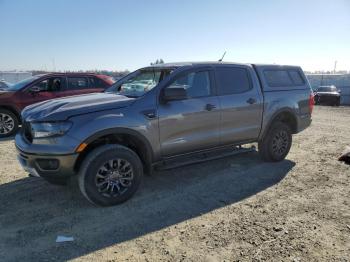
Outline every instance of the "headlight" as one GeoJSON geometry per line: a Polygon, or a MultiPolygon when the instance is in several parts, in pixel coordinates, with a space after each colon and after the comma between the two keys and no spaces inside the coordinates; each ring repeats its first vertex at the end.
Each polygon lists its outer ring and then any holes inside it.
{"type": "Polygon", "coordinates": [[[68,122],[51,122],[35,123],[31,123],[31,127],[32,135],[35,138],[42,138],[46,137],[59,136],[63,135],[71,128],[72,124],[73,123],[66,121],[68,122]]]}

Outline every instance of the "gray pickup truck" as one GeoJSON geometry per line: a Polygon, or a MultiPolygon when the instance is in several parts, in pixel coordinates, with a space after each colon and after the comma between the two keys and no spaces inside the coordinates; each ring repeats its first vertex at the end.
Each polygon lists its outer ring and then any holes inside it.
{"type": "Polygon", "coordinates": [[[95,204],[105,206],[119,204],[128,199],[135,193],[141,182],[144,173],[151,173],[154,168],[164,168],[200,161],[207,156],[220,156],[220,152],[239,150],[242,144],[257,142],[260,155],[266,161],[281,161],[287,156],[292,143],[292,135],[301,131],[310,125],[312,111],[314,103],[312,90],[301,68],[293,66],[262,65],[209,62],[207,63],[180,63],[156,65],[143,68],[131,73],[117,82],[104,93],[75,96],[43,102],[27,107],[22,113],[23,125],[22,130],[15,138],[18,151],[18,158],[24,169],[34,176],[39,176],[55,184],[64,183],[68,178],[77,175],[81,191],[88,200],[95,204]]]}

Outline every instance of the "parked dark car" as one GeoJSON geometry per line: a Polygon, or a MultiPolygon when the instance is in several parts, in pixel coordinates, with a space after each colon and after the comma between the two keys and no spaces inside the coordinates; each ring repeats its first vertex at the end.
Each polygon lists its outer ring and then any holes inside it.
{"type": "Polygon", "coordinates": [[[157,65],[140,69],[119,80],[104,93],[57,99],[27,107],[22,113],[24,124],[23,132],[18,133],[15,139],[18,152],[18,158],[25,170],[34,176],[40,176],[52,183],[63,183],[72,176],[77,175],[82,194],[90,201],[98,205],[115,205],[127,200],[135,193],[145,172],[150,173],[153,168],[167,168],[212,159],[242,150],[239,146],[247,143],[258,142],[259,152],[263,160],[272,162],[281,161],[286,157],[292,144],[292,135],[300,132],[310,125],[313,106],[313,96],[311,88],[301,68],[294,66],[260,65],[225,63],[182,63],[157,65]]]}
{"type": "Polygon", "coordinates": [[[61,73],[50,73],[52,74],[38,75],[21,81],[6,88],[0,88],[0,138],[10,136],[16,133],[21,121],[21,112],[26,106],[47,100],[57,98],[82,94],[102,92],[114,83],[113,79],[109,76],[93,74],[61,73]]]}
{"type": "Polygon", "coordinates": [[[337,86],[331,85],[333,86],[321,86],[319,87],[314,91],[315,95],[315,104],[320,105],[326,105],[339,106],[340,104],[341,95],[339,90],[335,87],[337,86]]]}

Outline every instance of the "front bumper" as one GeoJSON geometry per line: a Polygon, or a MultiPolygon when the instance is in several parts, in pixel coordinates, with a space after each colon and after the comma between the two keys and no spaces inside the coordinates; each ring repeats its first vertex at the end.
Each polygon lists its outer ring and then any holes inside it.
{"type": "Polygon", "coordinates": [[[73,153],[53,152],[49,149],[57,147],[54,145],[36,145],[27,143],[21,134],[17,134],[15,139],[16,141],[16,148],[18,153],[17,157],[24,170],[34,176],[39,176],[45,178],[54,178],[52,179],[67,178],[76,175],[76,171],[74,170],[75,164],[79,155],[78,153],[73,153]],[[46,148],[49,153],[44,153],[44,148],[46,148]]]}
{"type": "Polygon", "coordinates": [[[78,154],[66,155],[43,155],[29,154],[25,152],[21,151],[17,148],[18,153],[17,157],[24,170],[33,175],[34,176],[38,176],[46,178],[65,178],[76,175],[74,168],[76,161],[78,157],[78,154]]]}

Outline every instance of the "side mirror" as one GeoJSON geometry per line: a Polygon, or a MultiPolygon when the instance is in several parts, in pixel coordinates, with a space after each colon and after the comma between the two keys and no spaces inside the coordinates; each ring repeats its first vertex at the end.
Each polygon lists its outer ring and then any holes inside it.
{"type": "Polygon", "coordinates": [[[182,100],[187,98],[187,93],[185,88],[183,87],[175,87],[171,88],[165,88],[163,94],[163,100],[167,102],[168,101],[178,100],[182,100]]]}
{"type": "Polygon", "coordinates": [[[32,87],[28,90],[32,93],[37,93],[41,91],[39,87],[35,86],[32,87]]]}
{"type": "Polygon", "coordinates": [[[337,91],[340,95],[342,91],[341,90],[337,90],[337,91]]]}

